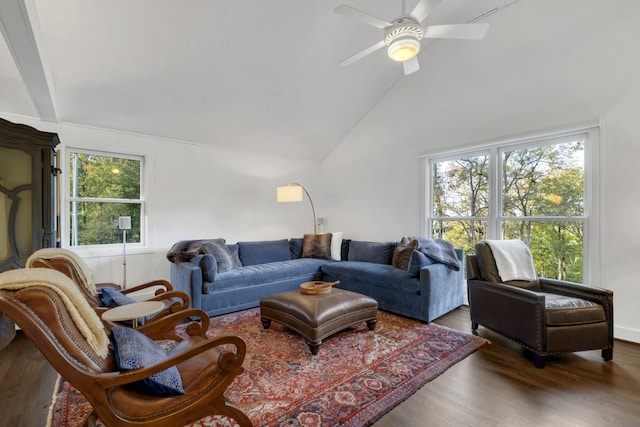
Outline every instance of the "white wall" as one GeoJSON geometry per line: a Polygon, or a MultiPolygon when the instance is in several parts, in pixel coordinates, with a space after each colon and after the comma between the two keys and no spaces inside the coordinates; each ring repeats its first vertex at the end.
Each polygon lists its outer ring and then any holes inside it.
{"type": "MultiPolygon", "coordinates": [[[[23,123],[44,131],[58,132],[61,142],[58,153],[62,156],[67,147],[91,149],[141,155],[145,155],[147,170],[147,197],[148,247],[136,249],[133,245],[127,245],[127,284],[131,285],[159,278],[170,279],[170,265],[165,256],[171,245],[179,240],[223,237],[229,242],[297,237],[314,230],[309,202],[280,204],[276,202],[276,187],[294,181],[302,183],[313,196],[318,187],[314,164],[268,156],[238,153],[227,149],[219,149],[106,130],[66,124],[44,123],[2,113],[3,118],[14,122],[23,123]]],[[[110,250],[81,248],[76,250],[92,268],[98,282],[123,283],[122,247],[118,245],[110,250]]],[[[63,166],[63,178],[68,179],[69,172],[63,166]]],[[[64,237],[62,247],[69,247],[64,237]]],[[[65,237],[66,226],[62,230],[65,237]]]]}
{"type": "Polygon", "coordinates": [[[595,284],[614,290],[616,337],[640,342],[640,319],[637,308],[640,298],[640,231],[636,219],[640,206],[637,188],[640,153],[640,76],[640,2],[632,0],[522,0],[486,19],[492,26],[483,41],[438,41],[420,54],[421,71],[404,77],[353,131],[322,165],[324,188],[322,202],[329,208],[328,217],[335,218],[332,229],[341,229],[347,237],[377,240],[396,240],[405,235],[418,233],[420,229],[420,171],[419,154],[473,145],[510,136],[585,122],[602,121],[602,191],[600,264],[602,283],[595,284]]]}

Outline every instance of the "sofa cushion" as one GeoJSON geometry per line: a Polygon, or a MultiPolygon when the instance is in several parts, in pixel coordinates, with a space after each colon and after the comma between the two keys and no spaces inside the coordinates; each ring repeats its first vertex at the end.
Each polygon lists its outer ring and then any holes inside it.
{"type": "Polygon", "coordinates": [[[387,265],[379,263],[352,261],[341,261],[339,262],[329,263],[322,265],[321,270],[332,278],[339,278],[346,283],[350,283],[354,282],[363,283],[369,286],[375,286],[389,289],[392,292],[400,291],[415,294],[419,293],[419,279],[415,278],[409,277],[405,271],[388,264],[387,265]]]}
{"type": "Polygon", "coordinates": [[[405,270],[407,269],[410,259],[414,250],[419,248],[419,242],[415,239],[411,239],[407,237],[403,237],[394,250],[392,260],[392,265],[398,268],[405,270]]]}
{"type": "Polygon", "coordinates": [[[217,272],[221,273],[236,267],[236,262],[228,247],[227,247],[225,239],[219,238],[217,239],[204,240],[202,243],[202,248],[204,253],[213,255],[216,261],[217,267],[217,272]]]}
{"type": "Polygon", "coordinates": [[[376,263],[381,264],[391,265],[393,253],[396,245],[396,242],[378,242],[358,241],[352,240],[349,245],[348,261],[359,261],[376,263]]]}
{"type": "Polygon", "coordinates": [[[418,250],[413,250],[410,257],[406,270],[409,277],[417,277],[419,274],[421,269],[424,267],[435,263],[435,261],[427,256],[422,252],[418,250]]]}
{"type": "MultiPolygon", "coordinates": [[[[113,327],[111,331],[111,338],[114,348],[114,357],[116,364],[120,370],[129,371],[151,366],[162,362],[169,357],[160,345],[143,334],[131,328],[113,327]]],[[[175,365],[156,373],[142,380],[134,382],[132,386],[139,392],[164,396],[183,395],[184,391],[180,374],[175,365]]]]}
{"type": "Polygon", "coordinates": [[[291,257],[291,259],[296,259],[301,258],[302,254],[303,244],[303,239],[301,238],[292,238],[290,239],[289,240],[289,246],[291,257]]]}
{"type": "Polygon", "coordinates": [[[291,279],[298,277],[308,277],[310,274],[319,273],[321,266],[327,263],[337,263],[333,261],[311,258],[298,259],[240,267],[227,272],[218,274],[215,282],[205,284],[203,291],[205,293],[213,293],[264,284],[291,279]]]}
{"type": "Polygon", "coordinates": [[[556,326],[585,324],[606,321],[606,316],[602,305],[586,300],[578,298],[555,294],[545,293],[538,293],[545,296],[545,313],[547,326],[556,326]]]}
{"type": "Polygon", "coordinates": [[[203,280],[207,282],[213,282],[216,276],[218,267],[213,255],[209,254],[204,254],[202,255],[198,255],[191,260],[192,263],[198,264],[202,272],[203,280]]]}
{"type": "Polygon", "coordinates": [[[303,237],[303,248],[301,258],[306,258],[331,259],[331,245],[332,235],[329,233],[325,233],[321,234],[305,234],[303,237]]]}
{"type": "Polygon", "coordinates": [[[227,244],[227,248],[228,248],[233,258],[235,263],[235,267],[239,267],[243,265],[239,257],[239,246],[236,242],[236,244],[227,244]]]}
{"type": "Polygon", "coordinates": [[[498,273],[497,267],[490,247],[485,241],[480,241],[476,246],[476,258],[481,275],[481,280],[496,283],[501,283],[502,281],[498,273]]]}
{"type": "Polygon", "coordinates": [[[288,240],[284,239],[279,240],[244,242],[238,242],[239,248],[239,256],[243,266],[248,266],[280,261],[290,260],[291,258],[288,240]]]}

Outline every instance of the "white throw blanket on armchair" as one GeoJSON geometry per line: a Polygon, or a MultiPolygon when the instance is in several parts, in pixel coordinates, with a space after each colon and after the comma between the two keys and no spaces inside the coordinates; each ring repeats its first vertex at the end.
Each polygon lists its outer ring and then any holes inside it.
{"type": "Polygon", "coordinates": [[[15,291],[33,286],[43,286],[54,290],[62,299],[75,325],[98,355],[106,358],[108,351],[109,339],[105,331],[103,323],[95,312],[89,305],[84,296],[72,280],[62,273],[52,269],[44,268],[25,268],[6,271],[0,274],[0,290],[8,290],[15,291]]]}
{"type": "Polygon", "coordinates": [[[515,239],[513,240],[488,240],[486,241],[491,249],[500,277],[503,281],[519,280],[532,281],[536,280],[537,276],[532,256],[528,247],[523,241],[515,239]]]}

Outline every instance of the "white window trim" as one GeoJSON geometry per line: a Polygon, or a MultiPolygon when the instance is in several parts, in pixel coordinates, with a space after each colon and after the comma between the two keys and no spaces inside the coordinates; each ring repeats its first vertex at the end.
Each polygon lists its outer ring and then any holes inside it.
{"type": "MultiPolygon", "coordinates": [[[[600,249],[601,219],[601,182],[600,178],[601,140],[601,124],[597,121],[539,132],[534,132],[518,136],[483,142],[451,150],[422,153],[417,157],[421,160],[421,174],[422,178],[420,183],[421,199],[421,218],[420,231],[423,236],[432,237],[430,222],[433,200],[431,176],[431,163],[437,161],[443,161],[489,153],[489,179],[492,184],[492,188],[499,188],[498,165],[494,164],[499,158],[499,150],[506,147],[510,149],[524,147],[532,145],[542,140],[549,140],[579,134],[587,134],[588,143],[585,144],[584,161],[585,180],[584,225],[586,231],[583,242],[584,246],[583,259],[583,282],[600,287],[601,256],[600,249]]],[[[493,197],[487,227],[487,235],[491,238],[500,238],[498,234],[499,224],[500,197],[493,197]]]]}
{"type": "MultiPolygon", "coordinates": [[[[141,241],[137,243],[126,243],[127,254],[136,254],[148,252],[148,203],[146,195],[150,192],[147,187],[148,179],[148,160],[146,155],[142,154],[95,150],[69,146],[62,149],[63,171],[71,171],[72,167],[69,157],[72,152],[78,153],[125,158],[141,161],[141,174],[140,178],[141,192],[140,196],[141,210],[141,241]]],[[[123,249],[122,243],[113,244],[95,245],[71,246],[68,238],[71,227],[71,214],[69,210],[71,201],[70,186],[70,172],[62,174],[62,188],[63,202],[60,210],[61,246],[72,250],[84,258],[122,255],[123,249]]]]}

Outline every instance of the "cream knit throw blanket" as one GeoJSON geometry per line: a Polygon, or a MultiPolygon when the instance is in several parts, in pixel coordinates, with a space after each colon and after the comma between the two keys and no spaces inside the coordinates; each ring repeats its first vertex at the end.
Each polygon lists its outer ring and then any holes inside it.
{"type": "Polygon", "coordinates": [[[62,299],[74,323],[91,347],[100,356],[105,358],[108,354],[109,339],[105,331],[103,323],[95,312],[89,305],[84,296],[79,290],[72,280],[62,273],[56,270],[45,268],[27,268],[7,271],[0,274],[0,290],[19,290],[34,286],[43,286],[54,290],[62,299]]]}
{"type": "Polygon", "coordinates": [[[84,261],[82,258],[72,251],[64,248],[44,248],[36,251],[26,260],[26,267],[32,267],[33,263],[39,259],[45,260],[62,259],[73,265],[74,269],[82,279],[82,281],[79,285],[83,286],[93,295],[97,295],[98,293],[96,288],[92,270],[90,268],[84,261]]]}
{"type": "Polygon", "coordinates": [[[537,275],[535,269],[532,256],[529,249],[523,241],[515,239],[513,240],[488,240],[486,241],[489,246],[494,257],[500,278],[504,281],[518,280],[533,281],[537,279],[537,275]]]}

